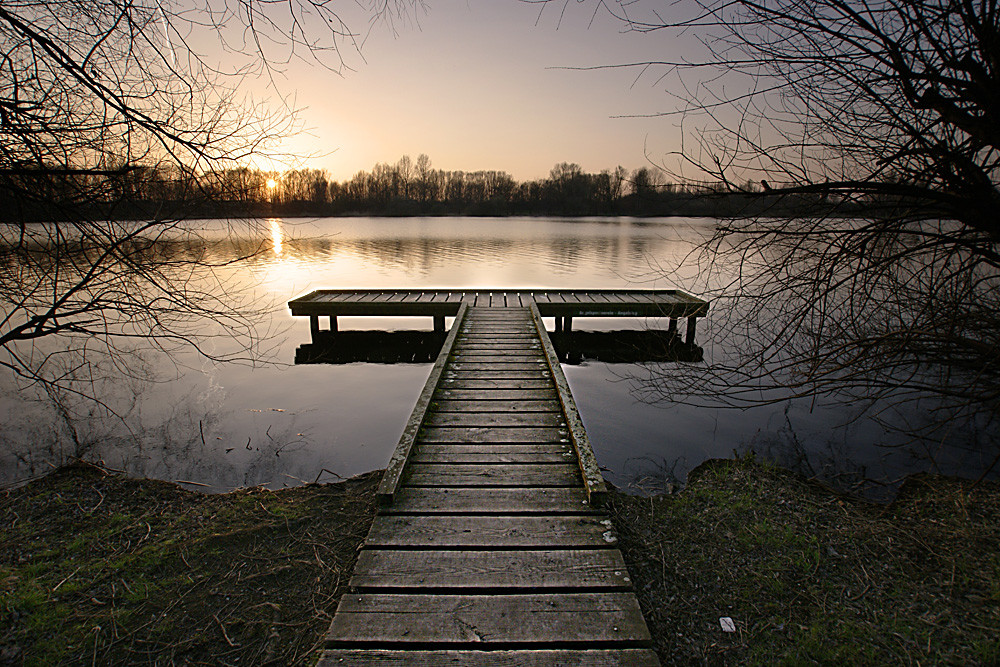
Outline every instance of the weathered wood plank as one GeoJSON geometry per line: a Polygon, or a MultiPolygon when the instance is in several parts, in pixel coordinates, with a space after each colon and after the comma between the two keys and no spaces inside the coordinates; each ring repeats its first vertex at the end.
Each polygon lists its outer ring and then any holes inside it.
{"type": "Polygon", "coordinates": [[[555,390],[550,378],[531,377],[527,378],[497,378],[467,377],[455,375],[451,377],[442,378],[442,389],[489,390],[529,390],[550,389],[555,390]]]}
{"type": "Polygon", "coordinates": [[[466,354],[479,354],[495,352],[502,354],[536,354],[542,350],[537,337],[526,337],[515,339],[478,338],[460,334],[457,343],[457,351],[466,354]]]}
{"type": "Polygon", "coordinates": [[[421,431],[419,438],[420,442],[465,442],[469,443],[484,442],[569,442],[569,432],[564,429],[555,428],[515,427],[508,428],[502,427],[493,428],[487,427],[424,427],[421,431]]]}
{"type": "Polygon", "coordinates": [[[328,641],[364,644],[443,642],[453,644],[486,644],[497,646],[508,644],[621,642],[648,643],[650,638],[634,595],[627,593],[601,593],[480,595],[354,594],[343,595],[328,636],[328,641]]]}
{"type": "Polygon", "coordinates": [[[532,351],[522,350],[489,351],[481,350],[471,352],[464,350],[455,350],[452,356],[452,363],[455,368],[464,368],[477,365],[482,369],[509,364],[523,364],[522,368],[544,367],[545,361],[541,349],[532,351]]]}
{"type": "Polygon", "coordinates": [[[462,329],[459,333],[459,342],[463,344],[488,345],[531,345],[536,343],[536,337],[522,332],[470,331],[462,329]]]}
{"type": "Polygon", "coordinates": [[[471,348],[461,345],[454,349],[453,361],[480,362],[488,361],[493,362],[536,362],[544,360],[543,350],[539,344],[532,348],[521,347],[517,348],[506,348],[484,347],[471,348]]]}
{"type": "Polygon", "coordinates": [[[414,456],[419,453],[434,454],[459,455],[463,453],[472,453],[476,454],[495,453],[501,454],[560,453],[567,452],[574,453],[571,443],[496,443],[474,444],[448,443],[420,443],[413,452],[414,456]]]}
{"type": "Polygon", "coordinates": [[[403,484],[407,486],[438,487],[570,487],[580,484],[579,470],[573,461],[568,462],[564,459],[556,463],[532,463],[503,465],[470,463],[426,463],[412,460],[405,471],[403,484]]]}
{"type": "Polygon", "coordinates": [[[503,342],[483,343],[473,342],[475,338],[463,337],[456,344],[455,349],[456,353],[471,354],[495,352],[499,354],[518,353],[525,353],[529,354],[538,352],[542,349],[540,343],[534,340],[527,340],[524,342],[503,342]]]}
{"type": "Polygon", "coordinates": [[[615,549],[563,550],[541,551],[506,550],[500,551],[424,551],[415,559],[413,551],[379,550],[361,550],[349,585],[354,589],[376,588],[521,589],[567,588],[571,589],[600,588],[626,590],[632,587],[620,550],[615,549]]]}
{"type": "Polygon", "coordinates": [[[515,514],[547,514],[551,513],[574,514],[592,514],[597,511],[591,507],[582,487],[564,488],[450,488],[402,487],[397,492],[392,506],[384,511],[394,514],[407,513],[439,513],[494,514],[498,513],[515,514]]]}
{"type": "MultiPolygon", "coordinates": [[[[512,464],[539,463],[575,463],[575,453],[568,448],[555,447],[561,451],[495,451],[495,446],[467,446],[451,444],[452,445],[423,445],[420,450],[411,454],[410,463],[443,463],[512,464]],[[424,451],[430,447],[437,447],[440,451],[424,451]]],[[[509,447],[530,447],[530,445],[499,445],[509,447]]]]}
{"type": "Polygon", "coordinates": [[[502,306],[492,306],[488,308],[473,308],[476,322],[489,321],[499,321],[503,322],[518,321],[524,322],[528,319],[523,311],[518,307],[502,306]]]}
{"type": "Polygon", "coordinates": [[[466,345],[459,345],[454,351],[457,361],[493,361],[502,363],[506,359],[512,361],[537,361],[540,357],[544,358],[544,349],[539,344],[533,347],[492,345],[479,347],[470,347],[466,345]]]}
{"type": "MultiPolygon", "coordinates": [[[[504,401],[508,400],[541,401],[557,400],[555,390],[551,387],[531,389],[523,388],[511,389],[492,388],[440,388],[435,395],[436,399],[474,402],[475,401],[504,401]]],[[[448,386],[454,387],[454,384],[448,386]]]]}
{"type": "Polygon", "coordinates": [[[524,317],[524,312],[519,309],[503,310],[496,308],[476,313],[473,319],[468,326],[473,327],[477,326],[482,327],[494,326],[513,327],[524,325],[528,320],[524,317]]]}
{"type": "Polygon", "coordinates": [[[461,334],[467,337],[475,337],[479,340],[487,341],[493,339],[501,339],[510,341],[523,340],[534,340],[535,336],[523,332],[526,330],[520,328],[512,329],[491,327],[487,328],[481,327],[475,327],[473,328],[464,328],[460,330],[461,334]]]}
{"type": "MultiPolygon", "coordinates": [[[[406,462],[420,429],[437,385],[442,377],[449,353],[457,335],[457,330],[453,328],[446,338],[427,380],[394,451],[376,493],[379,503],[384,505],[390,502],[401,481],[406,462]]],[[[456,316],[456,320],[459,325],[465,315],[465,308],[463,304],[456,316]]]]}
{"type": "Polygon", "coordinates": [[[374,521],[364,545],[368,547],[396,548],[476,548],[507,549],[534,548],[610,548],[618,545],[609,519],[593,516],[472,515],[468,516],[426,515],[379,515],[374,521]]]}
{"type": "Polygon", "coordinates": [[[431,403],[432,409],[439,413],[448,412],[474,413],[479,412],[507,412],[518,413],[551,412],[559,411],[561,406],[556,400],[444,400],[435,398],[431,403]]]}
{"type": "Polygon", "coordinates": [[[460,332],[457,344],[461,346],[477,346],[481,347],[488,346],[493,347],[516,346],[536,348],[539,343],[536,336],[531,336],[524,334],[514,334],[501,336],[494,334],[487,336],[479,336],[465,332],[460,332]]]}
{"type": "Polygon", "coordinates": [[[455,369],[450,367],[445,370],[445,377],[448,379],[487,379],[510,380],[533,380],[551,378],[551,373],[547,370],[501,370],[497,369],[489,370],[481,370],[455,369]]]}
{"type": "Polygon", "coordinates": [[[341,667],[348,665],[363,667],[403,666],[424,667],[659,667],[659,660],[651,649],[627,649],[545,650],[493,650],[489,651],[461,650],[417,651],[373,649],[328,649],[322,653],[317,667],[341,667]]]}
{"type": "Polygon", "coordinates": [[[433,410],[428,415],[424,422],[425,427],[447,426],[452,427],[556,427],[565,426],[565,422],[562,412],[474,412],[465,413],[444,412],[433,410]]]}
{"type": "Polygon", "coordinates": [[[545,353],[556,385],[569,431],[571,440],[577,454],[577,459],[585,488],[592,503],[599,504],[606,497],[607,487],[574,400],[567,380],[548,336],[544,334],[544,327],[541,316],[536,306],[532,305],[530,309],[539,335],[545,349],[545,353]]]}

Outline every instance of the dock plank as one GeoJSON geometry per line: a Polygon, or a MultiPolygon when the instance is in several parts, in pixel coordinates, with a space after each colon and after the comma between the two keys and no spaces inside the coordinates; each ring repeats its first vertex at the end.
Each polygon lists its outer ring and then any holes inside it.
{"type": "MultiPolygon", "coordinates": [[[[567,447],[557,451],[496,451],[494,447],[471,448],[459,445],[449,445],[437,446],[443,451],[430,451],[426,449],[435,445],[425,445],[411,455],[411,463],[467,463],[490,464],[560,463],[575,462],[574,453],[567,447]]],[[[522,445],[506,445],[509,447],[522,445]]]]}
{"type": "Polygon", "coordinates": [[[572,444],[567,443],[475,443],[471,444],[463,443],[432,443],[420,442],[413,453],[438,453],[454,455],[464,453],[550,453],[573,452],[572,444]]]}
{"type": "Polygon", "coordinates": [[[561,549],[570,548],[611,548],[618,544],[609,520],[594,516],[459,515],[455,516],[433,515],[382,515],[375,518],[364,547],[441,549],[466,548],[512,549],[529,548],[561,549]]]}
{"type": "Polygon", "coordinates": [[[361,667],[409,666],[416,667],[641,667],[656,667],[660,664],[653,650],[626,648],[622,649],[598,649],[472,650],[438,650],[328,649],[322,653],[318,667],[341,667],[346,664],[361,667]]]}
{"type": "Polygon", "coordinates": [[[580,480],[578,467],[564,458],[554,463],[522,463],[506,465],[452,462],[438,463],[427,463],[415,460],[411,462],[404,477],[404,486],[441,487],[486,487],[490,486],[511,487],[568,487],[578,485],[580,480]]]}
{"type": "Polygon", "coordinates": [[[565,420],[561,411],[537,412],[515,412],[511,411],[493,412],[482,411],[470,412],[446,412],[434,410],[426,419],[424,423],[425,427],[554,427],[565,426],[565,420]]]}
{"type": "Polygon", "coordinates": [[[517,550],[495,551],[426,551],[416,560],[411,551],[381,550],[365,550],[360,553],[350,584],[353,588],[466,589],[493,589],[596,588],[626,590],[632,585],[620,552],[616,549],[529,551],[517,550]]]}
{"type": "Polygon", "coordinates": [[[419,438],[419,442],[453,442],[462,443],[491,442],[525,443],[538,442],[561,442],[568,441],[568,430],[551,427],[463,427],[432,426],[422,428],[419,438]]]}
{"type": "Polygon", "coordinates": [[[455,346],[454,351],[457,353],[472,354],[491,353],[504,354],[513,353],[530,354],[541,350],[541,344],[535,341],[525,342],[508,342],[476,343],[468,342],[473,339],[459,339],[455,346]]]}
{"type": "Polygon", "coordinates": [[[494,646],[576,641],[586,644],[602,642],[623,642],[648,643],[650,638],[634,595],[627,593],[599,593],[470,595],[362,594],[343,595],[327,639],[334,642],[347,641],[357,644],[380,645],[388,642],[422,644],[432,642],[448,644],[488,644],[494,646]]]}
{"type": "Polygon", "coordinates": [[[384,511],[393,514],[409,513],[428,514],[546,514],[559,513],[564,515],[579,514],[594,514],[598,511],[592,508],[582,487],[560,488],[454,488],[402,487],[394,498],[394,504],[384,511]]]}
{"type": "Polygon", "coordinates": [[[466,365],[471,364],[534,364],[545,363],[545,357],[542,353],[542,348],[534,350],[475,350],[457,349],[452,351],[451,359],[453,363],[466,365]]]}
{"type": "Polygon", "coordinates": [[[434,397],[441,400],[448,400],[463,401],[471,403],[482,401],[502,401],[513,400],[536,401],[557,401],[558,397],[553,389],[549,387],[541,388],[521,388],[511,389],[491,387],[486,388],[458,387],[453,383],[446,388],[439,388],[434,397]]]}
{"type": "Polygon", "coordinates": [[[540,369],[512,370],[484,369],[483,370],[457,369],[447,368],[445,372],[445,379],[461,380],[544,380],[550,378],[552,374],[548,371],[540,369]]]}
{"type": "Polygon", "coordinates": [[[542,412],[558,412],[561,406],[555,398],[548,400],[491,400],[487,399],[479,400],[446,400],[437,398],[432,401],[431,405],[437,413],[448,412],[470,413],[477,412],[519,412],[523,413],[542,412]]]}

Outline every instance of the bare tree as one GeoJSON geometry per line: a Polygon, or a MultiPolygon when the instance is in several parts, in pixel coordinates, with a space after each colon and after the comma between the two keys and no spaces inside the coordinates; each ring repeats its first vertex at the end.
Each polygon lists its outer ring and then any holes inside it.
{"type": "Polygon", "coordinates": [[[668,20],[655,3],[597,3],[636,32],[671,31],[697,36],[704,50],[691,60],[615,63],[610,66],[658,68],[678,104],[664,113],[682,121],[682,148],[662,161],[666,172],[714,184],[801,212],[801,216],[745,217],[724,222],[696,259],[717,286],[714,329],[722,344],[713,364],[678,377],[658,377],[652,385],[653,394],[720,399],[743,405],[790,395],[869,400],[884,407],[915,399],[932,410],[927,423],[943,438],[960,414],[994,430],[1000,406],[1000,164],[1000,8],[995,1],[943,0],[700,0],[687,5],[672,5],[668,20]]]}
{"type": "MultiPolygon", "coordinates": [[[[278,140],[295,127],[295,113],[284,105],[272,110],[237,92],[247,80],[279,81],[282,67],[311,60],[335,72],[345,68],[345,56],[362,41],[328,1],[294,0],[276,3],[241,0],[140,0],[133,2],[94,0],[11,0],[0,5],[0,251],[0,364],[26,380],[57,383],[80,377],[93,355],[103,351],[127,373],[129,366],[121,357],[138,338],[168,351],[180,343],[203,351],[201,323],[209,319],[242,341],[230,356],[252,356],[257,340],[253,310],[224,276],[232,255],[220,260],[212,250],[213,241],[182,222],[184,203],[247,188],[240,179],[215,179],[210,189],[198,175],[241,168],[247,158],[275,152],[278,140]],[[123,209],[138,187],[161,193],[160,205],[139,215],[123,209]]],[[[364,4],[355,20],[394,23],[419,4],[419,0],[391,0],[364,4]]]]}

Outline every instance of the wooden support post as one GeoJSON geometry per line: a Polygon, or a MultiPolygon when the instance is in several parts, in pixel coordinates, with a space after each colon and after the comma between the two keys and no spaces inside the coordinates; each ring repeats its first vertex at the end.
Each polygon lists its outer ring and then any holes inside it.
{"type": "Polygon", "coordinates": [[[329,328],[332,333],[338,331],[338,321],[336,315],[329,315],[329,328]]]}
{"type": "Polygon", "coordinates": [[[668,334],[677,335],[678,325],[678,320],[674,317],[669,318],[668,330],[668,334]]]}
{"type": "Polygon", "coordinates": [[[685,344],[691,345],[694,344],[695,335],[697,318],[695,317],[687,317],[687,328],[685,340],[685,344]]]}
{"type": "Polygon", "coordinates": [[[562,332],[563,328],[562,317],[557,316],[556,318],[555,316],[555,332],[562,332]]]}
{"type": "Polygon", "coordinates": [[[563,331],[567,333],[571,331],[572,323],[572,317],[568,316],[564,318],[563,331]]]}
{"type": "Polygon", "coordinates": [[[315,343],[317,342],[319,331],[320,333],[319,320],[319,315],[310,315],[310,329],[312,342],[315,343]]]}
{"type": "Polygon", "coordinates": [[[445,316],[433,316],[434,326],[434,332],[445,332],[445,316]]]}

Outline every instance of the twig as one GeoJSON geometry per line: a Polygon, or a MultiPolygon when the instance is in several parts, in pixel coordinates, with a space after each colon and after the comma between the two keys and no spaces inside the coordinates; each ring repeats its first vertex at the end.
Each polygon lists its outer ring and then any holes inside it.
{"type": "Polygon", "coordinates": [[[323,473],[325,472],[341,480],[347,479],[337,473],[325,468],[322,468],[313,483],[316,484],[319,480],[323,473]]]}
{"type": "Polygon", "coordinates": [[[220,620],[216,614],[213,614],[213,618],[219,626],[222,633],[223,637],[227,644],[231,647],[237,647],[237,643],[235,645],[229,637],[223,624],[220,620]]]}
{"type": "Polygon", "coordinates": [[[53,593],[58,590],[61,586],[78,573],[83,566],[81,565],[74,570],[71,574],[58,583],[52,590],[53,593]]]}
{"type": "Polygon", "coordinates": [[[99,503],[92,508],[87,512],[88,515],[91,514],[103,504],[105,497],[96,486],[92,486],[92,488],[100,497],[99,503]]]}

